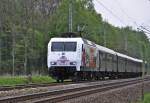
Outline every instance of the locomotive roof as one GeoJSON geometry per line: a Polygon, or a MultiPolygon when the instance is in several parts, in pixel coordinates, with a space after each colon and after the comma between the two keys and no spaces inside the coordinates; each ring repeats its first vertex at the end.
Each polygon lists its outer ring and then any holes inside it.
{"type": "Polygon", "coordinates": [[[54,41],[62,42],[61,41],[65,42],[63,41],[82,41],[82,38],[76,37],[78,38],[71,38],[67,37],[69,38],[57,37],[55,38],[51,38],[52,43],[54,41]]]}

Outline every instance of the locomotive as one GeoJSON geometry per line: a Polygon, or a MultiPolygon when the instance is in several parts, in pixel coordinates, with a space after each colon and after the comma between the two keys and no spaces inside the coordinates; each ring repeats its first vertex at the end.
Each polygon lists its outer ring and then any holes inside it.
{"type": "Polygon", "coordinates": [[[53,78],[57,80],[57,82],[61,81],[62,82],[66,79],[70,79],[74,81],[83,80],[93,80],[93,79],[97,80],[106,78],[106,77],[114,79],[117,78],[124,78],[137,77],[142,75],[142,65],[143,61],[120,53],[105,47],[99,45],[94,43],[94,42],[88,40],[81,37],[74,37],[70,38],[66,37],[58,37],[54,38],[51,38],[51,39],[48,44],[47,64],[48,66],[49,75],[53,78]]]}

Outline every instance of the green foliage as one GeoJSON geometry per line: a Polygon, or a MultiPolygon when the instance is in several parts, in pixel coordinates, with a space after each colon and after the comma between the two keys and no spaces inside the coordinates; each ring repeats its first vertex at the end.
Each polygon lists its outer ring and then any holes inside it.
{"type": "Polygon", "coordinates": [[[146,93],[144,96],[144,101],[141,103],[150,103],[150,93],[146,93]]]}

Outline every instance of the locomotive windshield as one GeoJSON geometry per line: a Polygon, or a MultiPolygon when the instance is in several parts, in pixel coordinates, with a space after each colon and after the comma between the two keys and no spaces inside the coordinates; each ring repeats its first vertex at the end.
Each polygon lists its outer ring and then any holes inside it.
{"type": "Polygon", "coordinates": [[[52,51],[76,51],[76,44],[78,43],[74,42],[52,42],[51,52],[52,51]]]}

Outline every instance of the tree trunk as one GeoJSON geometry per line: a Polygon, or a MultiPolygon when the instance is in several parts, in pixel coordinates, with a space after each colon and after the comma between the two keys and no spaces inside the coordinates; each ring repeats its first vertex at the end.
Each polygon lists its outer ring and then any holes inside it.
{"type": "Polygon", "coordinates": [[[15,76],[15,52],[16,40],[14,30],[13,26],[14,28],[14,26],[13,24],[12,31],[12,65],[13,69],[12,72],[12,76],[15,76]]]}

